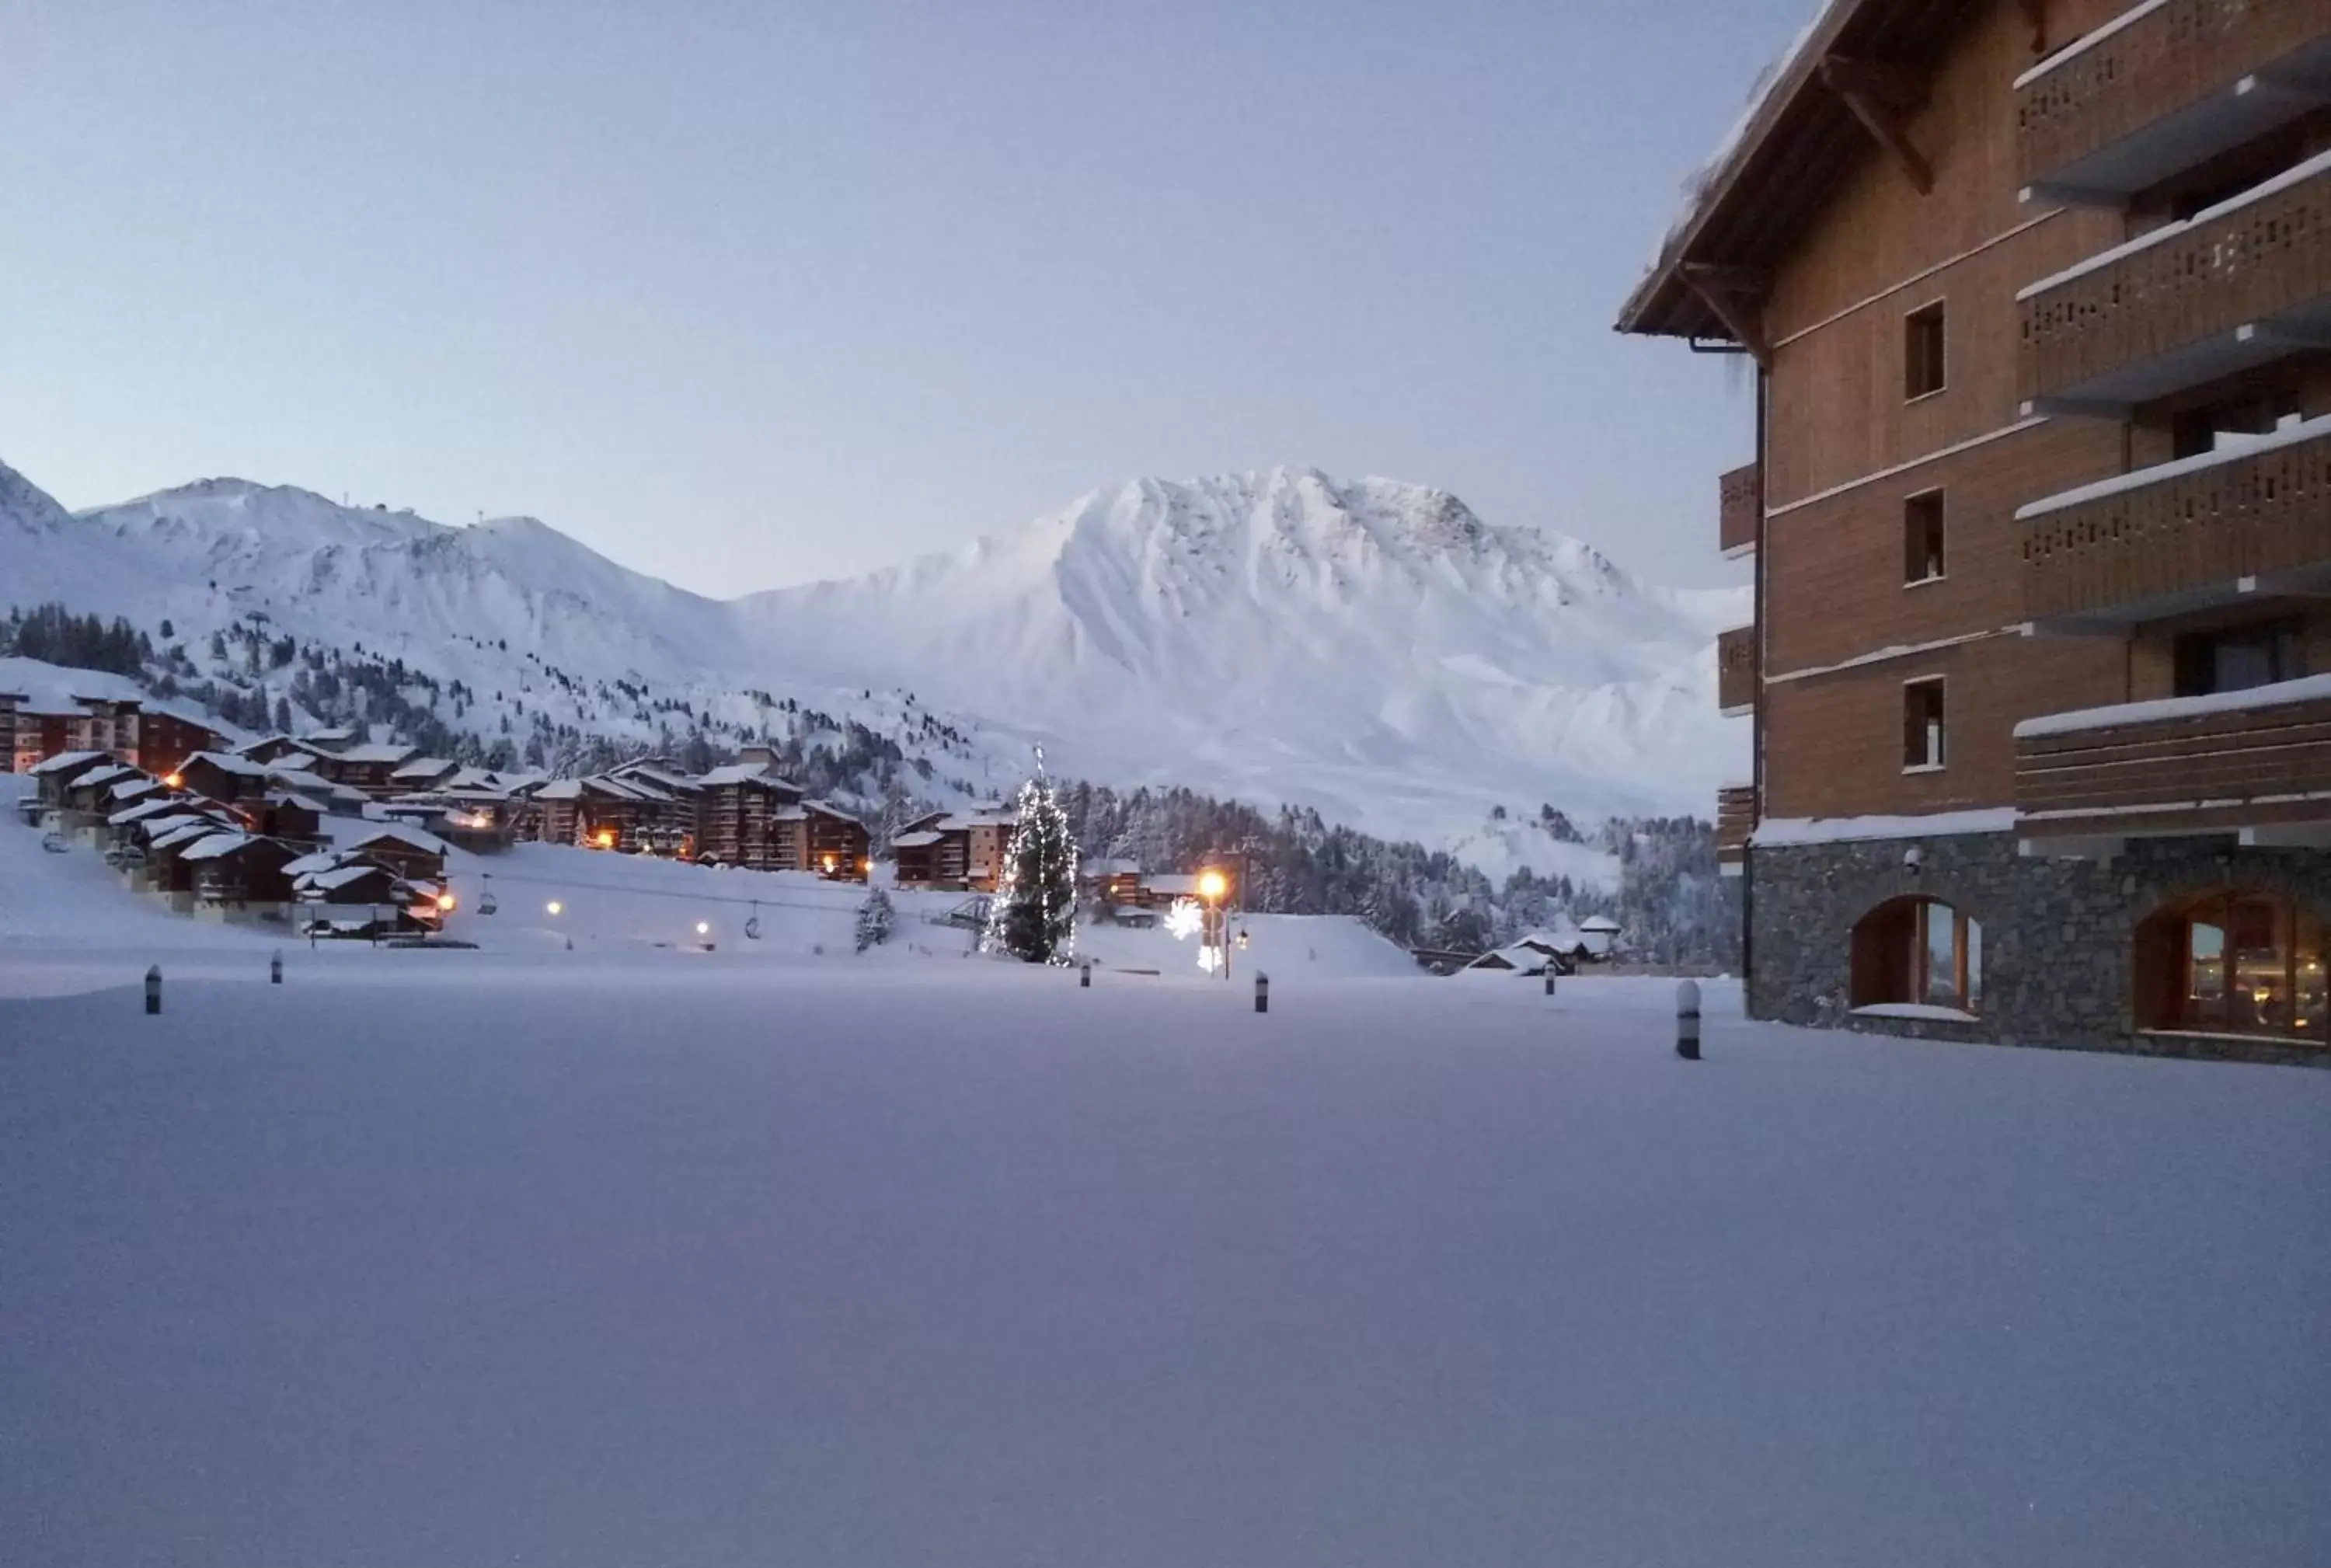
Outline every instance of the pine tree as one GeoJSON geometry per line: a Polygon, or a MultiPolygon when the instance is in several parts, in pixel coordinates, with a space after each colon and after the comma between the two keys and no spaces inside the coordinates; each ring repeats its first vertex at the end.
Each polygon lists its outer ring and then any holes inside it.
{"type": "Polygon", "coordinates": [[[855,939],[857,951],[862,953],[887,941],[892,933],[894,923],[894,913],[891,902],[884,889],[877,888],[871,890],[858,911],[855,939]]]}
{"type": "Polygon", "coordinates": [[[1064,965],[1071,960],[1075,935],[1077,851],[1067,819],[1043,771],[1040,748],[1035,776],[1023,784],[1018,797],[1018,819],[1005,860],[1004,880],[993,902],[986,946],[1010,953],[1025,962],[1064,965]]]}

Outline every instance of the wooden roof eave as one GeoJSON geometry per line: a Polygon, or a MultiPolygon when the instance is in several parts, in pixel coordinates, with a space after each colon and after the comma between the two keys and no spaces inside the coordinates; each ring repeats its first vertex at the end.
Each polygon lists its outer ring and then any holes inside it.
{"type": "Polygon", "coordinates": [[[1898,68],[1861,62],[1927,59],[1969,14],[1963,0],[1835,0],[1766,96],[1730,156],[1708,181],[1691,213],[1622,306],[1615,328],[1625,333],[1739,341],[1734,328],[1686,277],[1686,265],[1769,271],[1832,195],[1854,162],[1878,151],[1863,113],[1836,86],[1841,59],[1860,72],[1898,68]]]}

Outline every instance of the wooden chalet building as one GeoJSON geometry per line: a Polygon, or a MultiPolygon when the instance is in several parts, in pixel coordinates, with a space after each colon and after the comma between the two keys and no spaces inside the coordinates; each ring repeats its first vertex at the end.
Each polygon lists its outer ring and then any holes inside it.
{"type": "Polygon", "coordinates": [[[271,775],[267,768],[232,753],[205,751],[186,757],[168,777],[175,786],[219,803],[242,807],[254,807],[264,800],[271,775]]]}
{"type": "Polygon", "coordinates": [[[2331,925],[2331,3],[2299,0],[1832,0],[1715,163],[1618,320],[1621,329],[1747,356],[1756,370],[1753,461],[1718,480],[1718,547],[1754,561],[1755,618],[1719,641],[1718,700],[1753,736],[1753,774],[1717,804],[1723,855],[1745,875],[1749,1009],[1755,1016],[1975,1039],[2331,1064],[2325,929],[2331,925]]]}
{"type": "Polygon", "coordinates": [[[805,801],[777,814],[786,849],[775,869],[809,870],[829,879],[862,882],[870,879],[871,869],[871,835],[866,825],[854,815],[825,801],[805,801]]]}
{"type": "Polygon", "coordinates": [[[763,870],[778,870],[787,835],[780,820],[783,812],[802,803],[804,791],[779,774],[775,753],[765,746],[747,746],[737,763],[714,769],[694,780],[698,789],[697,856],[718,863],[763,870]]]}

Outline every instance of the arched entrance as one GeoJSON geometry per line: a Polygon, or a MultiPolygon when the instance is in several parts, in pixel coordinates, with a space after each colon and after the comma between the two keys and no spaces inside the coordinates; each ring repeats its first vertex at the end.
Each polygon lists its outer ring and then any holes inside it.
{"type": "Polygon", "coordinates": [[[1851,1004],[1855,1007],[1913,1004],[1947,1008],[1969,1013],[1980,1012],[1983,989],[1982,932],[1980,923],[1943,899],[1908,895],[1877,906],[1854,925],[1851,939],[1851,1004]]]}
{"type": "Polygon", "coordinates": [[[2230,888],[2181,899],[2158,909],[2137,926],[2133,962],[2136,1027],[2157,1031],[2274,1036],[2324,1043],[2331,1035],[2331,1000],[2326,995],[2326,922],[2280,894],[2230,888]]]}

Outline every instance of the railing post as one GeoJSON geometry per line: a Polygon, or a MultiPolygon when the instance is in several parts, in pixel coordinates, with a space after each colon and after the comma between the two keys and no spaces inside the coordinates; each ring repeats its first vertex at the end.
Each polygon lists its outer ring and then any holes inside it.
{"type": "Polygon", "coordinates": [[[1269,981],[1267,974],[1259,971],[1256,977],[1254,1009],[1257,1013],[1267,1013],[1269,1010],[1269,981]]]}
{"type": "Polygon", "coordinates": [[[152,965],[147,971],[144,982],[145,1002],[145,1012],[149,1015],[158,1015],[161,1011],[161,996],[162,974],[157,965],[152,965]]]}

